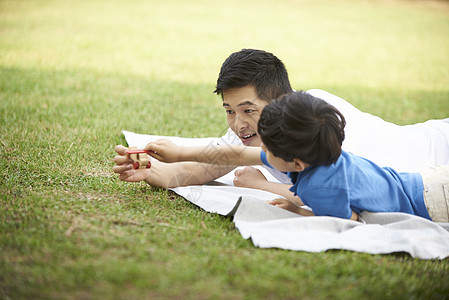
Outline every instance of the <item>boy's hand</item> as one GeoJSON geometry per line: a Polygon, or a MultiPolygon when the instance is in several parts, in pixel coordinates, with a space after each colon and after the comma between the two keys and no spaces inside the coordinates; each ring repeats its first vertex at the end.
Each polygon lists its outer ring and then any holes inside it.
{"type": "Polygon", "coordinates": [[[148,177],[150,173],[150,169],[139,169],[135,170],[132,165],[134,160],[131,160],[129,156],[126,152],[127,148],[122,145],[117,145],[115,148],[116,153],[119,154],[112,160],[117,164],[113,167],[113,171],[119,175],[119,179],[123,181],[132,182],[136,182],[144,180],[148,177]]]}
{"type": "Polygon", "coordinates": [[[182,147],[178,146],[172,142],[165,139],[161,139],[154,142],[152,142],[146,145],[143,150],[148,150],[153,151],[149,155],[160,161],[168,163],[179,162],[181,158],[182,152],[182,147]]]}
{"type": "Polygon", "coordinates": [[[288,200],[284,198],[279,198],[266,202],[269,204],[279,207],[298,214],[301,214],[301,208],[297,205],[289,200],[288,200]]]}
{"type": "Polygon", "coordinates": [[[233,181],[234,185],[240,187],[244,187],[256,189],[262,189],[261,187],[267,183],[267,179],[266,178],[261,171],[253,167],[247,167],[249,166],[246,167],[238,170],[234,172],[235,177],[233,181]]]}
{"type": "Polygon", "coordinates": [[[313,211],[306,209],[303,208],[299,206],[293,202],[284,198],[279,198],[269,201],[266,202],[269,204],[274,205],[300,215],[305,216],[314,216],[314,215],[313,211]]]}

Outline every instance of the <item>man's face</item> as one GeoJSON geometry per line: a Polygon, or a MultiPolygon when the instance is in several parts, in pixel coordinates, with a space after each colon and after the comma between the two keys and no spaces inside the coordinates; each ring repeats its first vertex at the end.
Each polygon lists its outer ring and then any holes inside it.
{"type": "Polygon", "coordinates": [[[229,126],[241,140],[245,146],[261,146],[261,140],[257,132],[257,125],[263,109],[268,103],[258,98],[255,87],[251,86],[244,86],[246,87],[229,89],[223,92],[223,106],[227,114],[227,121],[229,126]]]}

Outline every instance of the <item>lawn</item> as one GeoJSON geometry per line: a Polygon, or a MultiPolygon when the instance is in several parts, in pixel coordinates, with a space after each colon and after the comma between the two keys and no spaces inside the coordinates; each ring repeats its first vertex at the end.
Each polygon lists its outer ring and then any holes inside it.
{"type": "Polygon", "coordinates": [[[398,124],[421,122],[428,119],[449,117],[449,1],[345,0],[319,0],[141,1],[94,0],[66,1],[0,0],[0,299],[298,299],[360,298],[377,299],[441,299],[449,297],[449,260],[419,260],[402,253],[377,255],[337,250],[315,253],[255,248],[250,240],[243,240],[230,218],[208,213],[170,192],[140,183],[121,183],[112,171],[115,144],[125,144],[121,129],[142,133],[191,137],[221,136],[227,128],[219,97],[212,93],[221,64],[228,55],[243,48],[265,49],[277,55],[286,64],[294,89],[320,88],[340,96],[361,109],[398,124]]]}

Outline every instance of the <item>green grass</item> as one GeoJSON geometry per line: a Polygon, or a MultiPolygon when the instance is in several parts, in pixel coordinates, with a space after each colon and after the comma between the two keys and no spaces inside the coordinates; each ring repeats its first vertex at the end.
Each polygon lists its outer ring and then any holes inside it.
{"type": "Polygon", "coordinates": [[[0,7],[0,299],[156,299],[160,298],[213,299],[303,298],[316,299],[338,298],[405,299],[449,298],[449,261],[411,259],[407,254],[374,255],[336,250],[318,253],[255,248],[250,241],[243,239],[229,218],[205,212],[179,197],[162,189],[153,189],[143,183],[122,183],[112,172],[113,146],[124,142],[122,129],[143,133],[192,137],[220,136],[227,128],[219,98],[212,94],[221,63],[229,54],[242,48],[260,48],[273,52],[285,62],[295,89],[320,88],[341,96],[361,109],[402,125],[449,116],[449,3],[445,1],[329,1],[167,1],[1,1],[0,7]]]}

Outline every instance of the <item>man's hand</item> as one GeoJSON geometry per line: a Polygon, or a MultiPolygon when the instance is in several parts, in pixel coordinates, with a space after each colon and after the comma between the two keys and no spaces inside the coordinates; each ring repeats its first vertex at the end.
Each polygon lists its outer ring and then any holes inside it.
{"type": "Polygon", "coordinates": [[[113,172],[119,174],[119,179],[123,181],[130,182],[136,182],[144,180],[148,177],[150,173],[150,169],[133,169],[132,163],[133,163],[129,156],[126,152],[127,148],[122,145],[117,145],[115,148],[116,153],[119,154],[112,160],[117,164],[113,168],[113,172]]]}
{"type": "Polygon", "coordinates": [[[233,181],[234,185],[238,187],[243,187],[257,189],[262,189],[263,186],[267,183],[267,179],[266,178],[262,173],[261,171],[253,167],[245,167],[245,168],[238,170],[237,169],[234,173],[235,177],[233,181]]]}
{"type": "Polygon", "coordinates": [[[150,143],[145,146],[143,150],[148,150],[153,151],[149,155],[160,161],[164,162],[169,163],[179,162],[181,158],[182,152],[182,147],[175,144],[169,140],[163,139],[158,140],[150,143]]]}

